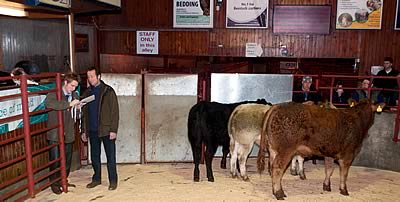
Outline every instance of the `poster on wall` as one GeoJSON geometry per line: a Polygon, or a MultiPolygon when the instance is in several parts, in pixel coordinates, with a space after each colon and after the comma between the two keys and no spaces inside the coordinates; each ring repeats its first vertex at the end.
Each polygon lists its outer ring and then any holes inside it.
{"type": "Polygon", "coordinates": [[[400,0],[397,0],[396,10],[396,14],[395,19],[396,17],[395,22],[395,30],[400,30],[400,0]]]}
{"type": "Polygon", "coordinates": [[[382,15],[383,4],[383,0],[337,0],[336,29],[381,29],[382,15]]]}
{"type": "Polygon", "coordinates": [[[158,54],[158,31],[137,31],[137,35],[136,44],[137,54],[158,54]]]}
{"type": "Polygon", "coordinates": [[[76,33],[75,36],[75,52],[89,52],[89,39],[88,34],[80,34],[76,33]]]}
{"type": "Polygon", "coordinates": [[[226,15],[226,27],[229,28],[268,28],[268,0],[262,0],[264,1],[256,0],[227,0],[226,15]]]}
{"type": "Polygon", "coordinates": [[[214,1],[212,0],[173,0],[174,5],[173,6],[173,28],[213,28],[213,7],[214,1]]]}

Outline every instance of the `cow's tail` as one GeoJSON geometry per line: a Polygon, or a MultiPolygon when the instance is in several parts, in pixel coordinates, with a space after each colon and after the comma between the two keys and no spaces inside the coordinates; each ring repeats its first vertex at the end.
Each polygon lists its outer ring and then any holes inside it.
{"type": "Polygon", "coordinates": [[[265,152],[267,152],[267,143],[268,145],[267,136],[267,132],[266,132],[270,116],[271,117],[272,110],[276,107],[274,106],[273,106],[266,112],[264,116],[260,133],[261,135],[258,155],[257,160],[257,169],[259,173],[262,173],[265,169],[265,152]]]}
{"type": "Polygon", "coordinates": [[[233,131],[232,130],[232,123],[233,119],[232,118],[237,114],[237,110],[236,109],[238,108],[234,109],[232,113],[229,118],[227,126],[228,126],[228,133],[231,138],[231,136],[233,131]]]}
{"type": "Polygon", "coordinates": [[[190,143],[193,155],[193,160],[195,157],[195,137],[193,133],[195,133],[196,127],[197,116],[197,112],[194,107],[193,106],[189,112],[187,125],[188,139],[190,143]]]}

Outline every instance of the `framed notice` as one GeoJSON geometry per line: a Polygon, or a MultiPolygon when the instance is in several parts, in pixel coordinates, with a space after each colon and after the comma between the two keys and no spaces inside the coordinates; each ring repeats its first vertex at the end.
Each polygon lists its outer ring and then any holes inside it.
{"type": "Polygon", "coordinates": [[[158,31],[137,31],[137,36],[136,40],[137,42],[136,44],[137,54],[150,54],[154,55],[158,54],[158,31]]]}
{"type": "Polygon", "coordinates": [[[382,15],[383,4],[383,0],[337,0],[336,29],[381,29],[382,15]]]}
{"type": "Polygon", "coordinates": [[[261,1],[259,0],[227,0],[226,17],[226,27],[229,28],[268,28],[268,0],[261,1]]]}
{"type": "Polygon", "coordinates": [[[213,8],[214,0],[173,0],[173,28],[213,28],[213,13],[214,15],[213,8]]]}
{"type": "Polygon", "coordinates": [[[88,34],[75,34],[75,52],[89,52],[89,39],[88,34]]]}
{"type": "Polygon", "coordinates": [[[400,10],[399,12],[400,8],[400,0],[397,0],[396,10],[395,23],[395,30],[400,30],[400,10]]]}

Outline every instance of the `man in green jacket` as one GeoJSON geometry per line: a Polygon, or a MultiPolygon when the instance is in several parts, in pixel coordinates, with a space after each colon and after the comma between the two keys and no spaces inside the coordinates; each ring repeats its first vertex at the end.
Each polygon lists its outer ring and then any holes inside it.
{"type": "MultiPolygon", "coordinates": [[[[49,128],[58,124],[57,117],[57,111],[63,111],[64,123],[64,143],[65,147],[66,169],[67,177],[70,172],[71,162],[73,150],[73,143],[75,139],[75,135],[74,120],[71,114],[71,109],[79,103],[79,98],[75,90],[78,85],[79,76],[74,73],[69,73],[64,76],[62,90],[62,98],[59,102],[56,97],[56,93],[49,93],[46,98],[45,103],[46,107],[54,110],[48,113],[48,122],[49,128]]],[[[47,134],[47,139],[49,144],[58,144],[58,129],[57,128],[50,130],[47,134]]],[[[49,160],[52,161],[59,158],[59,147],[52,147],[49,152],[49,160]]],[[[51,187],[52,191],[56,194],[61,194],[61,185],[59,181],[52,183],[51,187]]],[[[50,171],[54,170],[60,166],[59,161],[50,165],[50,171]]],[[[50,176],[50,180],[54,180],[60,176],[60,172],[57,172],[50,176]]]]}
{"type": "Polygon", "coordinates": [[[94,95],[95,99],[83,107],[82,140],[86,142],[89,136],[92,166],[94,171],[91,183],[87,184],[87,188],[91,188],[95,187],[101,183],[101,161],[100,157],[101,151],[101,142],[103,142],[107,159],[107,166],[109,182],[108,190],[115,190],[117,187],[118,181],[116,165],[116,148],[115,143],[118,131],[119,113],[119,108],[116,93],[112,87],[104,83],[101,79],[101,74],[100,70],[94,67],[90,67],[87,72],[88,82],[90,85],[82,96],[82,97],[86,97],[94,95]]]}

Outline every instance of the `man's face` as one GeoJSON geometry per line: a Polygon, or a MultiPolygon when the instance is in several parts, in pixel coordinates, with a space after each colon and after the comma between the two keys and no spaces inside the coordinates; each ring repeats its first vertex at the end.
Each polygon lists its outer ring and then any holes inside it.
{"type": "Polygon", "coordinates": [[[392,67],[392,63],[389,61],[384,61],[384,66],[385,70],[390,69],[392,67]]]}
{"type": "Polygon", "coordinates": [[[67,94],[71,94],[76,88],[78,86],[78,82],[76,80],[72,80],[74,81],[71,81],[69,84],[68,81],[64,81],[64,89],[67,94]]]}
{"type": "Polygon", "coordinates": [[[302,84],[303,88],[302,86],[303,90],[304,91],[309,91],[311,86],[311,82],[309,81],[304,81],[302,84]]]}
{"type": "Polygon", "coordinates": [[[343,85],[337,85],[337,92],[339,93],[343,93],[343,85]]]}
{"type": "Polygon", "coordinates": [[[361,83],[361,88],[368,88],[370,85],[370,81],[368,80],[363,80],[362,85],[361,83]]]}
{"type": "Polygon", "coordinates": [[[96,71],[94,70],[89,71],[87,73],[87,77],[88,81],[91,86],[97,86],[100,82],[100,76],[98,76],[96,75],[96,71]]]}

